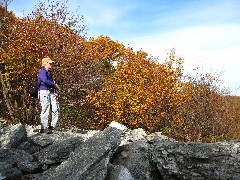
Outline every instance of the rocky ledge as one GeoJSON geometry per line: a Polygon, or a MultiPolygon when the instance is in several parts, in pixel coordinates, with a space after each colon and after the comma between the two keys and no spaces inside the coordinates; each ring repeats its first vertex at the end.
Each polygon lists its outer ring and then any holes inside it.
{"type": "Polygon", "coordinates": [[[15,180],[24,179],[55,180],[88,180],[93,179],[100,180],[104,179],[111,180],[157,180],[194,179],[240,180],[240,141],[233,141],[213,143],[179,142],[162,135],[160,132],[147,135],[143,129],[139,129],[131,130],[113,121],[104,131],[81,131],[77,132],[65,131],[56,131],[52,134],[42,134],[35,132],[36,128],[19,124],[6,127],[0,130],[0,180],[4,179],[15,180]]]}

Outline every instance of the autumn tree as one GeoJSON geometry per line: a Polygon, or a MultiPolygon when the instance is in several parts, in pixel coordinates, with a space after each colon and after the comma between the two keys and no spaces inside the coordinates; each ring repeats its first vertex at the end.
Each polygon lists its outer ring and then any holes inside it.
{"type": "MultiPolygon", "coordinates": [[[[96,38],[90,38],[86,43],[86,48],[85,55],[91,63],[90,64],[88,60],[88,65],[85,69],[85,76],[88,80],[84,86],[83,92],[88,96],[89,93],[94,91],[95,92],[101,91],[104,87],[104,83],[107,79],[113,75],[116,70],[115,64],[125,58],[128,52],[124,46],[124,45],[116,41],[113,41],[110,37],[102,35],[96,38]]],[[[92,125],[92,120],[94,112],[94,108],[92,103],[87,100],[84,95],[84,98],[80,99],[80,106],[76,106],[77,99],[74,100],[75,103],[74,106],[69,107],[70,111],[68,111],[74,119],[71,124],[75,126],[87,129],[92,127],[93,128],[98,128],[92,125]]]]}
{"type": "Polygon", "coordinates": [[[175,57],[175,51],[170,53],[169,60],[164,63],[160,64],[153,60],[148,58],[146,53],[142,51],[135,53],[129,48],[126,52],[125,56],[121,57],[118,63],[117,68],[113,75],[108,78],[105,82],[104,87],[101,91],[92,94],[90,98],[96,109],[95,120],[95,125],[104,128],[110,121],[114,120],[122,123],[130,128],[136,128],[141,127],[150,132],[162,130],[169,130],[169,125],[176,123],[174,117],[176,107],[181,105],[184,100],[184,94],[181,94],[181,82],[180,80],[182,72],[182,60],[175,57]]]}
{"type": "Polygon", "coordinates": [[[14,22],[15,20],[13,13],[7,11],[7,7],[10,1],[7,0],[3,1],[3,4],[0,4],[0,40],[1,44],[0,49],[0,83],[1,101],[2,107],[3,107],[1,111],[2,115],[3,116],[7,115],[9,117],[14,118],[14,107],[12,107],[11,103],[9,98],[11,98],[10,88],[9,77],[9,73],[7,70],[7,66],[4,60],[3,54],[6,52],[7,48],[7,44],[8,40],[12,38],[11,36],[10,27],[11,22],[14,22]],[[4,104],[5,106],[2,105],[4,104]]]}
{"type": "MultiPolygon", "coordinates": [[[[84,26],[80,24],[82,17],[74,17],[74,15],[69,14],[66,7],[66,4],[58,2],[49,2],[49,4],[42,3],[40,2],[33,13],[23,18],[18,18],[10,13],[7,13],[7,17],[13,17],[4,22],[2,28],[7,32],[0,37],[8,37],[4,39],[4,48],[1,48],[1,61],[4,71],[2,74],[2,90],[5,86],[4,94],[4,98],[9,104],[7,112],[11,113],[9,118],[14,119],[18,119],[21,121],[28,119],[27,112],[31,113],[30,108],[34,105],[36,108],[36,104],[29,104],[27,102],[35,102],[29,99],[27,90],[27,86],[29,82],[36,78],[38,72],[41,67],[39,60],[46,55],[47,55],[56,61],[56,67],[54,72],[60,81],[64,84],[72,83],[71,80],[75,82],[80,79],[77,75],[81,73],[77,68],[81,67],[85,64],[88,64],[82,56],[84,50],[85,38],[81,34],[84,30],[84,26]],[[66,73],[69,76],[66,78],[66,73]]],[[[1,12],[5,9],[1,8],[1,12]]]]}
{"type": "Polygon", "coordinates": [[[120,122],[130,128],[144,128],[148,133],[160,131],[166,135],[181,141],[190,141],[213,142],[230,138],[235,139],[239,136],[239,115],[236,104],[227,94],[218,87],[219,79],[211,74],[199,74],[195,78],[183,74],[183,60],[177,57],[174,50],[169,54],[169,58],[163,63],[159,64],[156,60],[149,58],[144,51],[133,52],[131,48],[125,50],[125,54],[119,57],[117,67],[113,74],[107,78],[104,84],[104,88],[100,91],[92,93],[89,97],[95,111],[93,125],[97,128],[103,129],[113,120],[120,122]]]}
{"type": "Polygon", "coordinates": [[[12,12],[8,12],[7,6],[12,0],[4,0],[4,4],[0,5],[0,94],[0,117],[12,120],[8,123],[39,123],[39,113],[38,102],[28,96],[27,87],[29,83],[35,79],[41,66],[40,59],[47,55],[55,61],[53,71],[55,79],[62,88],[59,98],[61,106],[61,119],[59,123],[60,127],[70,127],[102,129],[114,120],[124,124],[130,128],[143,128],[148,132],[162,131],[165,135],[181,141],[196,141],[211,142],[228,139],[239,139],[239,116],[239,98],[223,94],[216,85],[217,80],[210,74],[201,75],[195,78],[183,74],[183,60],[177,56],[174,50],[170,52],[166,60],[161,63],[153,57],[149,57],[147,53],[142,50],[134,52],[132,48],[123,45],[107,36],[87,39],[85,35],[85,27],[82,23],[84,17],[69,12],[67,8],[67,1],[49,1],[45,3],[40,2],[31,14],[23,18],[15,17],[12,12]]]}
{"type": "MultiPolygon", "coordinates": [[[[103,81],[104,79],[115,71],[114,63],[115,63],[126,53],[124,45],[118,42],[113,41],[110,37],[100,35],[98,38],[90,38],[90,39],[88,43],[90,45],[91,49],[91,53],[92,55],[88,57],[92,57],[95,63],[93,68],[91,68],[97,79],[103,81]]],[[[102,88],[102,85],[101,87],[98,88],[102,88]]]]}
{"type": "Polygon", "coordinates": [[[239,126],[237,122],[239,121],[239,115],[237,115],[236,106],[232,98],[230,98],[227,92],[222,90],[219,86],[219,78],[211,74],[204,74],[198,73],[197,77],[188,77],[188,81],[185,82],[184,89],[185,92],[188,93],[188,97],[183,105],[179,109],[178,118],[183,122],[182,126],[177,128],[179,133],[177,137],[179,140],[186,141],[214,142],[226,139],[234,132],[239,132],[239,126]]]}
{"type": "Polygon", "coordinates": [[[27,85],[36,78],[38,72],[41,67],[40,61],[45,55],[49,56],[55,61],[54,70],[56,80],[61,86],[62,90],[60,96],[62,115],[62,127],[77,122],[89,113],[89,108],[84,102],[84,98],[91,89],[101,89],[105,77],[112,73],[115,67],[111,64],[123,52],[123,45],[113,41],[108,37],[101,36],[96,39],[92,38],[88,41],[85,37],[85,26],[81,23],[84,18],[68,12],[65,2],[63,3],[53,1],[48,3],[38,3],[34,12],[23,18],[18,18],[13,15],[11,19],[3,25],[8,28],[8,37],[5,42],[6,49],[1,53],[1,59],[5,69],[2,86],[10,85],[6,88],[4,99],[10,103],[6,112],[11,112],[9,118],[13,120],[17,119],[23,121],[28,122],[38,118],[34,112],[38,112],[37,105],[38,102],[28,98],[27,85]]]}

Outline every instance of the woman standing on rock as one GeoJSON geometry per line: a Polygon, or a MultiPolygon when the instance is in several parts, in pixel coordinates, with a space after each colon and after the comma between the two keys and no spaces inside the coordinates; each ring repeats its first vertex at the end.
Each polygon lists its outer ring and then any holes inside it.
{"type": "Polygon", "coordinates": [[[40,71],[38,75],[39,92],[39,96],[41,107],[41,128],[40,133],[48,133],[46,134],[52,133],[52,130],[54,130],[58,121],[59,115],[59,104],[57,100],[57,94],[56,94],[60,89],[58,85],[54,82],[51,70],[53,61],[48,57],[42,59],[42,68],[40,71]],[[52,117],[50,126],[48,128],[48,119],[50,108],[52,109],[52,117]]]}

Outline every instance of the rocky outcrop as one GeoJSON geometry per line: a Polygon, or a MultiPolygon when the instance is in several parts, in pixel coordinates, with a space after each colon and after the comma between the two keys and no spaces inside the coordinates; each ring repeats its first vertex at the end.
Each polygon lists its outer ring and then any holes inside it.
{"type": "Polygon", "coordinates": [[[177,142],[166,140],[164,141],[159,141],[152,144],[152,159],[156,164],[161,175],[163,179],[173,180],[174,179],[221,179],[225,180],[236,179],[240,180],[240,142],[221,142],[212,144],[204,143],[189,143],[177,142]]]}
{"type": "Polygon", "coordinates": [[[52,134],[39,134],[34,127],[20,125],[8,126],[0,130],[0,179],[23,179],[60,180],[93,179],[99,180],[103,179],[112,180],[156,180],[195,179],[219,179],[240,180],[240,141],[235,141],[212,143],[191,143],[178,142],[163,135],[159,132],[147,135],[143,129],[130,130],[118,123],[112,122],[109,127],[102,131],[82,131],[78,132],[64,131],[57,131],[52,134]]]}
{"type": "Polygon", "coordinates": [[[0,130],[0,148],[12,148],[16,147],[23,142],[27,140],[27,133],[25,127],[22,125],[16,124],[18,125],[9,126],[4,128],[0,130]]]}

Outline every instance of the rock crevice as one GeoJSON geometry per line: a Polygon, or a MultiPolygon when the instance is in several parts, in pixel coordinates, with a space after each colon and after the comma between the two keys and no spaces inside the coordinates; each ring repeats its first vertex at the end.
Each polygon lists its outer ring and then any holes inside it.
{"type": "Polygon", "coordinates": [[[160,180],[191,179],[219,179],[240,180],[240,141],[233,141],[213,143],[179,142],[166,137],[159,132],[147,135],[143,129],[138,129],[130,130],[118,123],[112,122],[104,131],[87,131],[76,133],[68,131],[57,131],[52,134],[42,134],[35,132],[36,128],[19,124],[0,129],[0,180],[8,179],[13,180],[17,179],[64,180],[88,179],[105,180],[160,180]]]}

